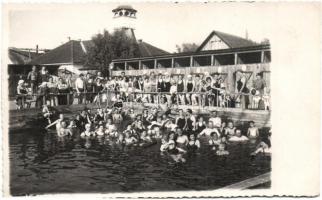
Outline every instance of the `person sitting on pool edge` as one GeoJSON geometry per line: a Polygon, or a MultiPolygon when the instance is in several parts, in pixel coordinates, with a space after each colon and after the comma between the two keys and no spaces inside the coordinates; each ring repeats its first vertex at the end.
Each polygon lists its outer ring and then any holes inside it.
{"type": "Polygon", "coordinates": [[[235,134],[234,136],[230,137],[228,141],[233,142],[242,142],[250,140],[245,136],[243,135],[242,134],[240,129],[236,129],[235,134]]]}

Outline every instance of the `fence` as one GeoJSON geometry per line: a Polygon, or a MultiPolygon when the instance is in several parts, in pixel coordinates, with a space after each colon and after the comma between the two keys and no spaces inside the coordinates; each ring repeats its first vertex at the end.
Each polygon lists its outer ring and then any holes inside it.
{"type": "Polygon", "coordinates": [[[84,92],[78,93],[74,90],[68,93],[53,93],[33,94],[17,95],[23,108],[30,108],[34,102],[34,107],[40,107],[49,101],[52,106],[78,104],[88,104],[95,103],[99,104],[104,103],[111,105],[118,102],[125,102],[148,103],[158,106],[167,104],[172,105],[183,105],[203,107],[215,107],[232,108],[258,110],[268,110],[270,106],[270,96],[266,95],[256,95],[245,93],[230,93],[216,88],[216,92],[212,93],[208,92],[178,92],[174,93],[164,92],[144,92],[140,91],[126,92],[110,90],[105,90],[102,92],[84,92]]]}

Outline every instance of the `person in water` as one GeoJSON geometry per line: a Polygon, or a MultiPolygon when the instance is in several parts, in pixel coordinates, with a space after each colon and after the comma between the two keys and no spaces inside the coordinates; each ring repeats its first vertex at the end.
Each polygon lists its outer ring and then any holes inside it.
{"type": "Polygon", "coordinates": [[[170,156],[175,162],[184,162],[186,161],[184,157],[183,159],[183,154],[184,154],[187,152],[181,148],[177,147],[175,142],[172,140],[171,139],[168,143],[166,148],[164,149],[170,156]]]}
{"type": "Polygon", "coordinates": [[[249,125],[250,127],[248,128],[247,135],[250,139],[254,139],[258,137],[259,135],[259,131],[257,127],[256,128],[255,123],[254,121],[250,121],[249,125]]]}
{"type": "Polygon", "coordinates": [[[226,128],[224,130],[224,135],[228,137],[231,137],[235,135],[235,131],[236,127],[235,129],[234,125],[232,121],[229,121],[226,128]]]}
{"type": "Polygon", "coordinates": [[[185,117],[182,109],[179,109],[177,118],[176,119],[176,123],[177,127],[183,130],[185,128],[186,124],[186,119],[185,117]]]}
{"type": "Polygon", "coordinates": [[[54,125],[56,125],[56,129],[58,135],[59,132],[61,127],[61,122],[64,121],[64,116],[63,114],[59,114],[59,118],[50,124],[45,127],[47,129],[48,129],[54,125]]]}
{"type": "Polygon", "coordinates": [[[185,149],[188,143],[189,143],[189,139],[188,139],[187,135],[183,135],[183,132],[181,128],[177,128],[176,131],[177,136],[176,141],[177,146],[184,149],[184,147],[185,149]]]}
{"type": "Polygon", "coordinates": [[[209,144],[212,148],[212,150],[216,150],[220,143],[221,143],[221,139],[220,138],[216,132],[212,132],[210,135],[209,144]]]}
{"type": "Polygon", "coordinates": [[[235,135],[229,138],[229,141],[232,142],[242,142],[250,140],[245,136],[243,135],[242,134],[240,129],[236,129],[235,134],[235,135]]]}
{"type": "Polygon", "coordinates": [[[189,137],[189,141],[187,145],[187,149],[190,151],[194,151],[199,149],[200,147],[200,141],[197,139],[196,138],[194,134],[190,134],[189,137]]]}
{"type": "Polygon", "coordinates": [[[229,153],[226,149],[226,147],[225,143],[220,143],[218,147],[218,150],[216,151],[216,155],[221,156],[229,155],[229,153]]]}
{"type": "Polygon", "coordinates": [[[51,124],[52,122],[52,118],[54,114],[54,113],[51,106],[49,100],[48,102],[47,100],[45,105],[43,105],[42,112],[44,117],[48,122],[48,124],[51,124]]]}
{"type": "Polygon", "coordinates": [[[102,125],[101,123],[95,131],[95,135],[97,135],[99,137],[103,137],[105,134],[104,127],[103,123],[102,125]]]}
{"type": "Polygon", "coordinates": [[[206,127],[206,122],[205,122],[203,117],[201,115],[198,119],[198,120],[195,124],[195,132],[197,135],[201,133],[206,127]]]}
{"type": "Polygon", "coordinates": [[[89,123],[85,125],[85,131],[81,133],[80,137],[81,136],[83,138],[95,137],[95,132],[91,131],[91,123],[90,125],[89,123]]]}
{"type": "Polygon", "coordinates": [[[73,133],[71,131],[67,126],[67,125],[66,121],[62,121],[61,120],[60,125],[61,123],[59,131],[57,133],[58,137],[72,136],[73,133]]]}
{"type": "Polygon", "coordinates": [[[130,131],[125,131],[124,136],[125,145],[132,145],[138,142],[138,140],[133,136],[132,136],[130,131]]]}
{"type": "Polygon", "coordinates": [[[261,142],[257,145],[256,150],[250,155],[254,156],[260,153],[264,155],[271,155],[271,138],[270,140],[271,136],[271,132],[270,131],[268,136],[263,138],[261,142]]]}
{"type": "Polygon", "coordinates": [[[198,137],[203,136],[204,136],[211,137],[209,136],[213,133],[216,133],[219,138],[220,136],[220,134],[218,130],[216,129],[218,128],[213,127],[213,122],[211,121],[208,122],[208,127],[206,128],[198,134],[198,137]]]}

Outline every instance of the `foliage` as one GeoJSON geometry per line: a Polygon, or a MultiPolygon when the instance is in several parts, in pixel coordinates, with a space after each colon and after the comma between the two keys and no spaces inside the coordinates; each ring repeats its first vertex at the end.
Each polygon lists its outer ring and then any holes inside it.
{"type": "Polygon", "coordinates": [[[125,30],[121,29],[120,30],[116,30],[112,33],[110,33],[106,30],[102,33],[97,34],[92,37],[92,45],[89,49],[87,55],[86,61],[86,65],[95,68],[99,69],[103,72],[107,73],[109,65],[113,59],[130,58],[139,56],[139,50],[138,45],[134,37],[129,36],[125,30]]]}
{"type": "Polygon", "coordinates": [[[176,45],[176,48],[178,53],[187,52],[192,52],[196,51],[199,46],[200,45],[198,45],[194,43],[184,43],[180,45],[176,45]]]}

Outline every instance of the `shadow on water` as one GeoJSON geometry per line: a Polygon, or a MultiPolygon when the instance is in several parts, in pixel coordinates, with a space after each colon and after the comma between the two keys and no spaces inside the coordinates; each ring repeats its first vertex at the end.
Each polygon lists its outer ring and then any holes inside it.
{"type": "Polygon", "coordinates": [[[21,130],[18,134],[10,134],[9,138],[10,146],[10,184],[11,194],[17,196],[21,195],[51,193],[98,192],[102,193],[115,192],[158,191],[191,190],[207,190],[220,188],[270,171],[270,157],[260,156],[252,159],[249,155],[254,149],[257,143],[233,144],[228,146],[229,156],[225,157],[218,157],[205,145],[207,141],[202,140],[202,147],[198,152],[186,154],[186,163],[176,163],[167,156],[160,153],[160,141],[156,144],[145,148],[141,147],[126,147],[117,145],[103,138],[89,139],[83,140],[78,137],[68,138],[57,138],[55,133],[39,129],[25,131],[21,130]]]}

